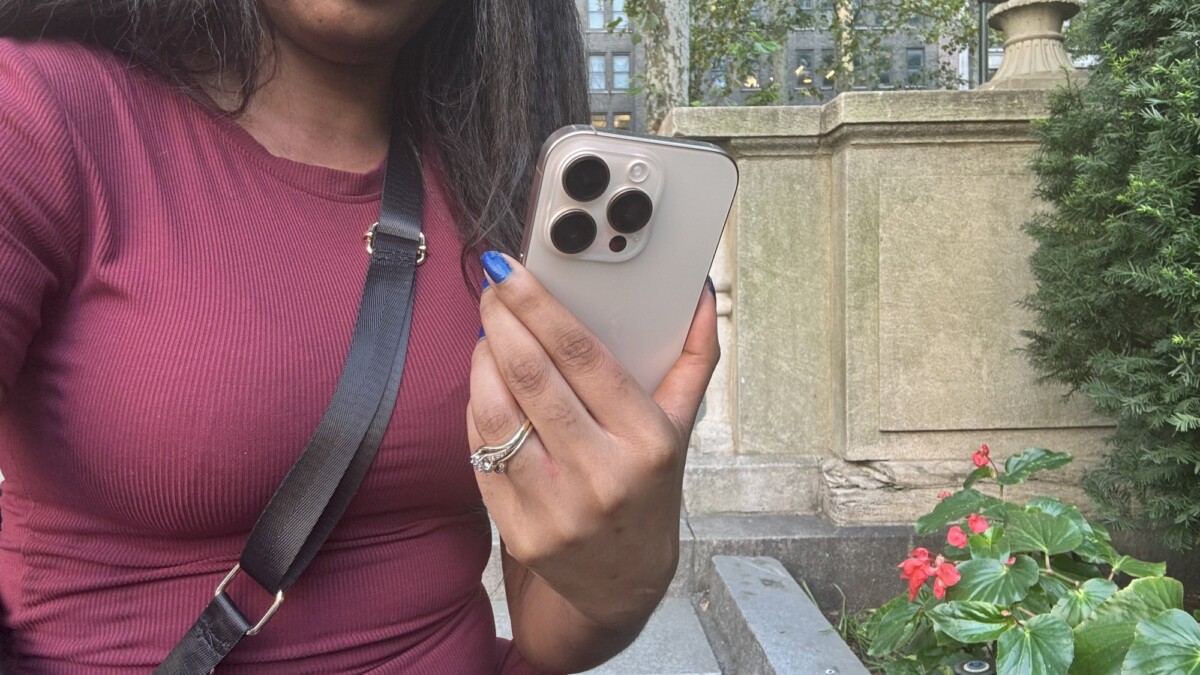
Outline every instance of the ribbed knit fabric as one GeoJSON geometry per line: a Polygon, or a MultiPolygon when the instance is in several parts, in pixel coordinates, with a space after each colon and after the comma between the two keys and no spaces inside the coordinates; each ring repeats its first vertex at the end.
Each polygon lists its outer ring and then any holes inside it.
{"type": "MultiPolygon", "coordinates": [[[[346,353],[368,259],[359,237],[377,216],[383,169],[357,175],[273,157],[233,121],[211,114],[172,87],[105,54],[75,44],[0,42],[0,388],[0,469],[4,476],[0,538],[0,595],[19,673],[147,673],[185,631],[240,554],[247,532],[322,416],[346,353]]],[[[436,169],[427,168],[425,228],[431,257],[419,270],[407,367],[396,411],[377,459],[342,523],[262,635],[245,639],[220,671],[232,673],[512,673],[529,671],[506,642],[496,640],[490,605],[479,580],[491,545],[488,524],[469,465],[465,420],[470,355],[479,329],[477,303],[459,274],[460,246],[436,169]]],[[[266,595],[246,582],[231,593],[252,618],[266,605],[266,595]]]]}

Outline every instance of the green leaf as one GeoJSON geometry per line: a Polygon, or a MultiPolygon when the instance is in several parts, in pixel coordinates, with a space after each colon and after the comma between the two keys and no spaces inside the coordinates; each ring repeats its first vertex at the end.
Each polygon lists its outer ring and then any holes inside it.
{"type": "Polygon", "coordinates": [[[1179,581],[1168,577],[1149,577],[1135,580],[1100,605],[1081,623],[1074,628],[1076,651],[1076,657],[1070,672],[1074,675],[1118,675],[1124,658],[1133,641],[1136,625],[1141,620],[1154,617],[1165,610],[1180,608],[1183,597],[1183,587],[1179,581]]]}
{"type": "Polygon", "coordinates": [[[1070,628],[1060,617],[1053,615],[1039,615],[1031,619],[1023,625],[1002,635],[998,641],[996,669],[998,675],[1066,675],[1074,657],[1074,645],[1070,628]]]}
{"type": "Polygon", "coordinates": [[[1052,567],[1057,573],[1070,578],[1080,583],[1092,578],[1106,577],[1096,565],[1078,560],[1069,554],[1055,556],[1051,558],[1052,567]]]}
{"type": "Polygon", "coordinates": [[[1081,587],[1071,590],[1056,603],[1053,613],[1064,619],[1072,628],[1078,625],[1090,615],[1095,609],[1118,591],[1117,585],[1106,579],[1089,579],[1081,587]]]}
{"type": "Polygon", "coordinates": [[[1084,540],[1073,551],[1090,563],[1110,563],[1117,555],[1111,544],[1111,537],[1103,527],[1090,523],[1083,515],[1077,507],[1065,504],[1056,499],[1045,497],[1036,497],[1027,502],[1027,510],[1039,510],[1050,515],[1067,517],[1083,532],[1084,540]]]}
{"type": "Polygon", "coordinates": [[[996,478],[997,482],[1006,486],[1022,483],[1034,474],[1042,471],[1060,468],[1071,462],[1073,458],[1069,454],[1056,452],[1041,448],[1031,448],[1018,455],[1010,456],[1005,463],[1005,471],[996,478]]]}
{"type": "Polygon", "coordinates": [[[1074,586],[1067,583],[1059,578],[1046,575],[1041,577],[1038,584],[1045,592],[1048,598],[1055,602],[1064,597],[1074,589],[1074,586]]]}
{"type": "Polygon", "coordinates": [[[916,533],[921,534],[929,534],[937,531],[953,522],[960,521],[970,515],[978,512],[987,502],[987,498],[979,492],[972,489],[966,489],[939,501],[932,512],[918,519],[916,525],[916,533]]]}
{"type": "Polygon", "coordinates": [[[1112,561],[1113,571],[1123,573],[1131,577],[1141,578],[1146,577],[1163,577],[1166,573],[1166,563],[1150,563],[1138,560],[1126,555],[1123,555],[1112,561]]]}
{"type": "Polygon", "coordinates": [[[972,601],[948,602],[933,608],[929,613],[930,619],[937,628],[957,641],[969,644],[991,642],[1013,626],[1015,622],[1001,613],[1001,608],[991,603],[972,601]]]}
{"type": "Polygon", "coordinates": [[[971,557],[977,559],[994,559],[1005,563],[1011,555],[1011,547],[1002,527],[998,526],[993,526],[986,532],[982,534],[968,534],[968,544],[970,549],[971,557]]]}
{"type": "Polygon", "coordinates": [[[926,670],[918,663],[914,659],[907,658],[891,662],[885,664],[883,672],[887,675],[926,675],[926,670]]]}
{"type": "Polygon", "coordinates": [[[895,652],[911,638],[917,626],[914,620],[921,608],[921,604],[909,602],[906,596],[900,596],[879,608],[868,625],[868,635],[871,639],[869,656],[884,656],[895,652]]]}
{"type": "Polygon", "coordinates": [[[1012,549],[1019,551],[1040,551],[1048,555],[1070,552],[1082,543],[1083,535],[1079,528],[1068,517],[1051,515],[1040,511],[1029,512],[1022,510],[1015,510],[1008,514],[1007,531],[1012,549]]]}
{"type": "Polygon", "coordinates": [[[983,466],[985,467],[980,467],[971,472],[964,481],[963,488],[966,489],[971,488],[977,481],[987,478],[991,478],[995,476],[995,470],[990,466],[983,466]]]}
{"type": "Polygon", "coordinates": [[[1035,614],[1046,614],[1051,613],[1055,600],[1049,597],[1044,587],[1040,583],[1034,585],[1029,591],[1024,599],[1020,601],[1019,606],[1035,614]]]}
{"type": "Polygon", "coordinates": [[[1039,573],[1037,563],[1027,556],[1019,555],[1011,566],[994,559],[977,559],[964,562],[958,566],[961,578],[957,584],[949,589],[947,598],[954,601],[976,601],[987,602],[999,605],[1009,605],[1024,598],[1030,588],[1038,581],[1039,573]]]}
{"type": "Polygon", "coordinates": [[[1174,609],[1160,613],[1157,617],[1139,622],[1135,631],[1135,638],[1123,662],[1122,673],[1133,675],[1200,675],[1200,626],[1195,619],[1182,610],[1174,609]]]}

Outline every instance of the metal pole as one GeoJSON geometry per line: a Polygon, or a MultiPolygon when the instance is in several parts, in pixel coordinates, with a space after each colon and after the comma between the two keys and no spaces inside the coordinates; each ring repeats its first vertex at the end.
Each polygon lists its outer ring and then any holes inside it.
{"type": "Polygon", "coordinates": [[[988,52],[990,45],[990,39],[987,17],[990,3],[986,0],[980,0],[979,5],[979,24],[980,28],[979,35],[977,79],[977,87],[987,82],[988,78],[988,52]]]}

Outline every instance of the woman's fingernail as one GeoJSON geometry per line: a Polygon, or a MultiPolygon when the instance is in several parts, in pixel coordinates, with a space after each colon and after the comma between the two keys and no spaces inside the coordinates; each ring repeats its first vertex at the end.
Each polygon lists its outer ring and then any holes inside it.
{"type": "Polygon", "coordinates": [[[706,280],[705,284],[709,292],[715,297],[716,293],[715,285],[710,275],[706,280]]]}
{"type": "Polygon", "coordinates": [[[487,251],[481,257],[481,261],[487,275],[496,284],[502,283],[509,275],[512,271],[510,266],[503,256],[499,253],[495,251],[487,251]]]}
{"type": "Polygon", "coordinates": [[[489,287],[489,281],[486,275],[483,279],[481,290],[487,290],[489,287]]]}
{"type": "Polygon", "coordinates": [[[486,337],[485,332],[485,330],[481,327],[479,331],[477,341],[480,340],[484,339],[486,337]]]}

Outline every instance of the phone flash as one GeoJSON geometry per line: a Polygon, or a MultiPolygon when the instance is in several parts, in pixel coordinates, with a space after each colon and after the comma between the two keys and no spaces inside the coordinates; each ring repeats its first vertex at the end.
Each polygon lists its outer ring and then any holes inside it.
{"type": "Polygon", "coordinates": [[[649,174],[649,167],[644,161],[636,160],[629,166],[627,174],[630,180],[637,183],[640,183],[646,180],[649,174]]]}

